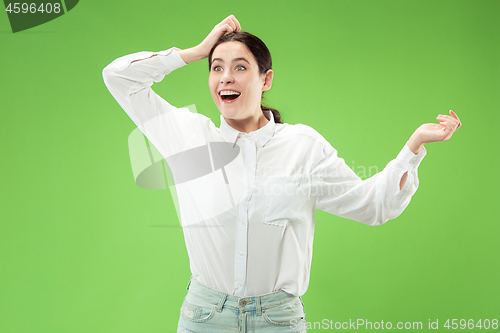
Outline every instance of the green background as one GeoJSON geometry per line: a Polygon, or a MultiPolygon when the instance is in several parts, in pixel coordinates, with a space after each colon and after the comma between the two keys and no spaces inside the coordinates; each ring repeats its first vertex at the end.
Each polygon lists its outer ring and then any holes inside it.
{"type": "MultiPolygon", "coordinates": [[[[453,108],[464,125],[449,141],[425,145],[428,152],[419,169],[420,187],[402,216],[376,228],[317,211],[313,261],[309,289],[303,297],[308,321],[364,319],[375,322],[421,321],[426,329],[429,319],[442,325],[448,319],[500,319],[498,185],[499,63],[500,1],[346,1],[253,1],[223,2],[201,1],[110,1],[82,0],[71,12],[38,27],[12,34],[6,13],[0,15],[2,144],[2,166],[0,244],[0,331],[9,332],[175,332],[185,288],[190,276],[189,263],[180,226],[169,190],[145,190],[134,183],[126,139],[135,126],[107,90],[100,71],[115,58],[139,51],[160,51],[172,47],[187,48],[197,44],[227,15],[234,14],[244,29],[262,38],[273,53],[274,84],[267,96],[268,104],[282,111],[284,122],[308,124],[322,134],[357,173],[372,166],[381,170],[397,154],[416,128],[453,108]]],[[[194,104],[218,126],[220,116],[207,88],[208,67],[206,60],[180,68],[152,88],[176,107],[194,104]]]]}

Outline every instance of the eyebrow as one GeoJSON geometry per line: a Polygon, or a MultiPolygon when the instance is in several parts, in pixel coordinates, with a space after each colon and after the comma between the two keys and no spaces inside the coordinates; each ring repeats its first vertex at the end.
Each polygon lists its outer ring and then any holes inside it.
{"type": "MultiPolygon", "coordinates": [[[[237,57],[239,58],[235,58],[231,61],[234,62],[236,62],[242,60],[246,62],[250,65],[249,61],[243,57],[237,57]]],[[[220,58],[214,58],[213,57],[212,62],[218,61],[225,62],[220,58]]]]}

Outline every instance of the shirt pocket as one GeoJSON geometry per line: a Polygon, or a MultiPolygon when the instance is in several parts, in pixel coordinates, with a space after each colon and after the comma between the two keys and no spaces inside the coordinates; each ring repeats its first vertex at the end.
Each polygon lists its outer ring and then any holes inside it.
{"type": "Polygon", "coordinates": [[[291,223],[298,223],[302,222],[307,218],[309,203],[311,196],[311,179],[309,174],[302,174],[301,175],[285,176],[273,176],[267,179],[265,183],[265,196],[267,202],[263,220],[265,224],[285,227],[291,223]]]}

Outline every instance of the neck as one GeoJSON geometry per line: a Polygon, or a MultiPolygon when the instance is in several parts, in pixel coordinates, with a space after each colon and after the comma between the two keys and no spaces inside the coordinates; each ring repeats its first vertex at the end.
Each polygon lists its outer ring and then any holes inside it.
{"type": "Polygon", "coordinates": [[[241,132],[249,133],[257,130],[261,128],[266,125],[270,121],[263,114],[262,109],[258,114],[244,119],[236,119],[224,118],[229,125],[237,130],[241,132]]]}

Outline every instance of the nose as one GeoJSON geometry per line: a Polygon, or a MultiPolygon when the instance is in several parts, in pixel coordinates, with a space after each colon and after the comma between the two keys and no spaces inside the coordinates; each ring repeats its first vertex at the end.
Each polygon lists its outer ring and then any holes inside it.
{"type": "Polygon", "coordinates": [[[234,79],[230,71],[224,71],[221,77],[221,83],[230,83],[234,82],[234,79]]]}

